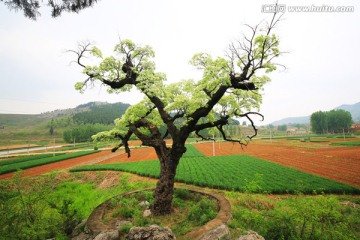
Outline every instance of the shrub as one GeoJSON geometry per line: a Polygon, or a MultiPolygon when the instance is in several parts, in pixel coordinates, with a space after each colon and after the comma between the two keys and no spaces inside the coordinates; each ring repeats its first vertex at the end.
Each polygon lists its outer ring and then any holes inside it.
{"type": "Polygon", "coordinates": [[[189,193],[191,192],[185,189],[175,189],[174,192],[174,197],[176,197],[184,200],[189,199],[191,194],[189,193]]]}
{"type": "Polygon", "coordinates": [[[124,234],[128,234],[132,226],[132,224],[122,224],[121,226],[120,224],[119,231],[119,232],[124,234]]]}
{"type": "Polygon", "coordinates": [[[188,213],[186,219],[193,222],[197,222],[201,225],[203,225],[207,222],[214,218],[217,214],[217,207],[213,201],[212,201],[208,198],[203,198],[203,199],[191,208],[188,213]]]}

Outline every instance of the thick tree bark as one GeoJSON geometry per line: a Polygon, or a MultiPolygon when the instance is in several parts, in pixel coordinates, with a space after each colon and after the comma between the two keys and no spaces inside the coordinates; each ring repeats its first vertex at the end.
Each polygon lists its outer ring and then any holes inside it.
{"type": "Polygon", "coordinates": [[[160,177],[157,183],[156,188],[154,194],[155,200],[154,198],[153,215],[164,215],[172,213],[172,203],[176,171],[179,161],[186,149],[183,144],[179,146],[174,148],[174,144],[172,149],[167,148],[165,149],[163,148],[155,148],[160,161],[160,177]]]}

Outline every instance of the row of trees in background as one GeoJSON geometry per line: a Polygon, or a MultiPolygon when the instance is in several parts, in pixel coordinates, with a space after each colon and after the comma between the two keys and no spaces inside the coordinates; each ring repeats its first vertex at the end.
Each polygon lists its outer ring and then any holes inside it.
{"type": "Polygon", "coordinates": [[[114,120],[117,118],[122,116],[126,110],[129,106],[131,105],[119,102],[117,103],[111,103],[91,102],[77,106],[75,109],[70,109],[71,111],[63,116],[51,120],[46,126],[49,130],[50,135],[59,134],[63,134],[63,138],[65,142],[72,143],[75,141],[78,142],[84,142],[91,141],[91,136],[97,134],[98,132],[110,130],[114,127],[114,120]]]}
{"type": "Polygon", "coordinates": [[[91,137],[96,134],[103,131],[107,131],[113,128],[115,126],[110,125],[98,124],[81,124],[67,130],[64,130],[63,134],[63,138],[65,142],[71,143],[74,142],[84,142],[91,141],[91,137]]]}
{"type": "Polygon", "coordinates": [[[311,116],[310,122],[311,124],[311,128],[314,133],[338,133],[346,131],[348,132],[353,122],[350,112],[340,109],[336,110],[327,111],[320,111],[314,112],[311,116]]]}

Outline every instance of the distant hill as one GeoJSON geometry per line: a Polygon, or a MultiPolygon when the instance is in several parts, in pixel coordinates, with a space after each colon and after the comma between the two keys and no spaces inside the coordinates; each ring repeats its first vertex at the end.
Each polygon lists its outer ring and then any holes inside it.
{"type": "Polygon", "coordinates": [[[271,124],[275,126],[286,124],[309,124],[310,122],[310,116],[304,116],[302,117],[292,117],[286,118],[276,121],[272,122],[271,124]]]}
{"type": "Polygon", "coordinates": [[[334,109],[342,109],[351,113],[353,120],[360,120],[360,102],[350,105],[345,104],[340,106],[334,109]]]}
{"type": "MultiPolygon", "coordinates": [[[[272,125],[276,126],[284,124],[292,124],[290,123],[297,124],[297,123],[304,124],[310,124],[310,116],[304,116],[302,117],[292,117],[286,118],[279,120],[273,122],[272,125]]],[[[352,117],[354,121],[360,121],[360,102],[353,104],[346,104],[339,106],[333,109],[342,109],[351,113],[352,117]]]]}
{"type": "Polygon", "coordinates": [[[53,119],[60,119],[66,117],[73,118],[75,122],[82,123],[95,123],[112,124],[115,118],[120,117],[126,110],[130,105],[123,103],[90,102],[85,104],[80,105],[74,108],[64,109],[60,109],[39,114],[0,114],[0,129],[18,129],[31,128],[49,122],[53,119]]]}
{"type": "Polygon", "coordinates": [[[77,108],[89,108],[89,110],[76,113],[73,117],[74,121],[78,122],[79,123],[94,123],[109,124],[113,124],[115,119],[118,118],[124,114],[126,110],[130,105],[119,102],[120,103],[106,104],[102,104],[90,103],[78,106],[77,108]]]}

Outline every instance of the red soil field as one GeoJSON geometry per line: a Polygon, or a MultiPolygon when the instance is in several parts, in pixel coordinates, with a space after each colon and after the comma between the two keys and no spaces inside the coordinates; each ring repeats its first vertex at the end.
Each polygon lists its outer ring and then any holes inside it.
{"type": "Polygon", "coordinates": [[[36,147],[40,145],[32,144],[17,144],[17,145],[1,146],[0,145],[0,150],[9,150],[21,148],[36,147]]]}
{"type": "MultiPolygon", "coordinates": [[[[28,177],[40,175],[52,172],[53,171],[68,169],[80,166],[92,164],[104,164],[126,162],[131,162],[143,160],[154,160],[158,158],[153,148],[145,147],[134,149],[131,150],[131,157],[129,158],[123,149],[118,150],[115,154],[108,150],[97,153],[70,159],[58,162],[48,164],[41,166],[25,169],[22,177],[28,177]]],[[[0,180],[7,179],[11,179],[15,172],[5,174],[0,175],[0,180]]],[[[132,145],[134,146],[134,142],[132,145]]]]}
{"type": "MultiPolygon", "coordinates": [[[[77,166],[85,165],[90,164],[95,160],[95,161],[99,161],[103,158],[105,159],[110,155],[112,154],[111,151],[104,151],[100,152],[88,155],[70,159],[53,163],[27,169],[25,169],[23,174],[22,177],[28,177],[40,175],[48,173],[55,171],[60,170],[71,168],[77,166]]],[[[11,179],[14,174],[14,172],[10,173],[6,174],[0,175],[0,180],[7,179],[11,179]]],[[[115,154],[119,155],[121,153],[119,152],[115,154]]]]}
{"type": "MultiPolygon", "coordinates": [[[[308,147],[300,146],[288,146],[289,140],[283,140],[285,141],[273,142],[274,143],[258,141],[251,142],[248,146],[242,149],[240,145],[235,143],[235,144],[229,142],[215,143],[215,155],[221,155],[244,154],[256,157],[265,160],[273,162],[309,173],[352,185],[360,188],[360,147],[336,147],[323,144],[321,148],[311,148],[312,143],[308,143],[308,147]]],[[[201,143],[194,145],[207,156],[213,156],[213,143],[201,143]]]]}
{"type": "Polygon", "coordinates": [[[146,160],[154,160],[158,159],[156,153],[154,149],[149,147],[141,147],[143,148],[133,149],[131,151],[131,155],[129,159],[128,156],[123,149],[118,150],[117,152],[121,153],[120,155],[113,157],[103,161],[96,163],[99,164],[108,164],[113,163],[128,162],[132,162],[146,160]]]}

